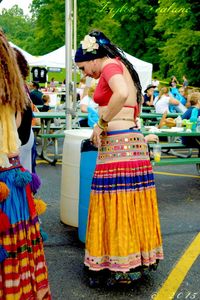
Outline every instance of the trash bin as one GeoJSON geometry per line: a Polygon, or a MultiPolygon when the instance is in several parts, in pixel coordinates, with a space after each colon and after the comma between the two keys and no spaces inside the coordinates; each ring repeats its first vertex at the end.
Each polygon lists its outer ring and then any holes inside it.
{"type": "Polygon", "coordinates": [[[79,238],[83,243],[85,242],[87,223],[90,194],[92,179],[96,163],[97,155],[97,148],[96,148],[90,143],[89,139],[87,139],[82,141],[81,148],[80,169],[80,175],[79,196],[79,208],[78,229],[78,234],[79,238]]]}
{"type": "Polygon", "coordinates": [[[79,186],[80,166],[80,162],[81,144],[82,140],[90,137],[92,133],[92,128],[86,129],[78,129],[66,130],[65,135],[63,147],[62,167],[61,178],[61,187],[60,210],[60,219],[63,223],[71,226],[78,227],[78,217],[79,195],[79,186]]]}

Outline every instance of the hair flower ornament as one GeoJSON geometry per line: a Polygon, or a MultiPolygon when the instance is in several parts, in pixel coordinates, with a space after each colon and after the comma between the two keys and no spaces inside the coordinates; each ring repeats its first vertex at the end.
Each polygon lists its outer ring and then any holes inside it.
{"type": "Polygon", "coordinates": [[[99,48],[99,44],[97,42],[95,37],[91,37],[90,35],[86,35],[84,38],[83,42],[82,40],[81,43],[84,55],[87,52],[92,52],[90,53],[96,54],[96,50],[99,48]]]}

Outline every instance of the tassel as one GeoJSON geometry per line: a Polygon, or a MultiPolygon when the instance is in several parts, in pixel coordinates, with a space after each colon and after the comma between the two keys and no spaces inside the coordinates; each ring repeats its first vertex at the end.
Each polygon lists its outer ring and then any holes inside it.
{"type": "Polygon", "coordinates": [[[41,185],[41,181],[38,175],[34,173],[30,174],[32,175],[32,181],[30,183],[32,193],[35,194],[37,193],[37,191],[41,185]]]}
{"type": "Polygon", "coordinates": [[[16,174],[14,182],[17,187],[24,187],[29,183],[30,183],[32,179],[32,175],[29,173],[31,172],[18,170],[18,172],[16,174]]]}
{"type": "Polygon", "coordinates": [[[0,232],[4,232],[8,230],[9,229],[11,225],[8,217],[5,213],[2,212],[2,210],[0,210],[0,232]]]}
{"type": "Polygon", "coordinates": [[[48,235],[40,226],[40,233],[43,241],[44,243],[47,239],[48,241],[48,235]]]}
{"type": "Polygon", "coordinates": [[[2,248],[4,247],[0,245],[0,263],[2,263],[8,256],[8,254],[6,250],[4,249],[6,248],[2,248]]]}
{"type": "Polygon", "coordinates": [[[47,204],[41,199],[34,199],[35,206],[37,214],[39,215],[43,214],[46,210],[47,204]]]}
{"type": "Polygon", "coordinates": [[[9,189],[5,183],[4,182],[0,182],[0,202],[4,201],[8,196],[9,194],[9,189]]]}

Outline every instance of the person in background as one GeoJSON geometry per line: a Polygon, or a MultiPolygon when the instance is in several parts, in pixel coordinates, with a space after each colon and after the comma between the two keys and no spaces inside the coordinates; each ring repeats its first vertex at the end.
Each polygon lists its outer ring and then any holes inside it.
{"type": "Polygon", "coordinates": [[[56,88],[55,78],[54,77],[52,78],[51,79],[49,86],[51,91],[54,92],[56,88]]]}
{"type": "Polygon", "coordinates": [[[182,78],[183,80],[182,88],[183,87],[185,90],[187,88],[189,84],[188,80],[184,74],[182,78]]]}
{"type": "Polygon", "coordinates": [[[47,266],[45,260],[42,238],[40,232],[40,226],[32,194],[31,185],[33,178],[30,173],[23,168],[20,162],[19,157],[20,142],[17,130],[21,122],[21,116],[28,103],[27,96],[24,87],[24,83],[17,63],[15,52],[9,44],[3,32],[0,30],[0,124],[0,187],[1,185],[0,205],[0,299],[21,299],[25,300],[32,299],[41,299],[51,300],[47,271],[47,266]]]}
{"type": "Polygon", "coordinates": [[[18,129],[18,131],[19,137],[21,141],[20,154],[20,160],[23,167],[31,172],[32,172],[32,149],[34,142],[34,135],[31,124],[32,124],[32,120],[33,114],[31,104],[31,100],[29,95],[29,91],[28,87],[26,83],[26,79],[29,74],[29,69],[28,64],[25,58],[21,52],[18,49],[14,48],[15,53],[18,65],[19,68],[24,82],[24,86],[26,93],[27,99],[28,99],[26,108],[23,111],[21,115],[21,123],[18,129]]]}
{"type": "Polygon", "coordinates": [[[178,91],[179,91],[180,97],[180,101],[184,106],[188,107],[187,93],[187,89],[185,89],[182,87],[180,87],[178,91]]]}
{"type": "Polygon", "coordinates": [[[145,92],[144,97],[143,107],[144,106],[154,107],[153,103],[154,101],[154,90],[156,86],[155,86],[151,84],[149,85],[148,85],[144,92],[145,92]]]}
{"type": "Polygon", "coordinates": [[[65,78],[61,84],[61,86],[60,86],[62,90],[65,90],[66,85],[66,81],[65,78]]]}
{"type": "Polygon", "coordinates": [[[41,110],[39,111],[46,112],[48,111],[51,110],[50,103],[51,100],[49,95],[48,94],[44,94],[42,97],[42,99],[44,103],[43,107],[39,109],[41,110]]]}
{"type": "Polygon", "coordinates": [[[159,96],[155,98],[154,103],[155,108],[156,112],[162,114],[166,112],[169,113],[170,111],[170,107],[168,106],[172,105],[177,106],[182,113],[184,113],[186,110],[185,106],[179,102],[180,101],[174,98],[169,95],[169,88],[167,87],[162,87],[159,93],[159,96]]]}
{"type": "Polygon", "coordinates": [[[84,265],[88,268],[90,286],[97,286],[103,282],[108,285],[112,282],[129,282],[139,278],[145,273],[157,267],[158,261],[163,258],[162,243],[158,213],[157,200],[152,168],[148,151],[147,141],[159,141],[156,135],[148,135],[146,140],[136,125],[136,119],[139,114],[141,103],[141,87],[138,75],[121,50],[115,45],[100,31],[93,31],[85,36],[75,54],[75,62],[84,75],[99,80],[94,94],[94,100],[99,106],[99,122],[94,126],[90,140],[98,149],[98,156],[92,182],[87,228],[84,265]]]}
{"type": "Polygon", "coordinates": [[[180,84],[179,83],[175,76],[173,75],[171,78],[170,83],[169,81],[169,86],[173,88],[174,88],[178,85],[176,84],[180,84]]]}
{"type": "Polygon", "coordinates": [[[81,99],[80,104],[81,112],[88,112],[88,107],[90,107],[96,110],[98,109],[98,104],[94,102],[93,98],[94,94],[95,88],[93,85],[92,87],[90,87],[88,91],[88,95],[87,95],[81,99]]]}
{"type": "MultiPolygon", "coordinates": [[[[192,92],[189,96],[188,98],[190,105],[187,110],[182,116],[183,121],[185,119],[190,120],[194,110],[195,108],[196,112],[195,112],[197,119],[200,115],[200,92],[192,92]]],[[[199,150],[200,152],[200,138],[198,137],[182,137],[182,143],[189,146],[193,147],[197,147],[199,150]]]]}
{"type": "Polygon", "coordinates": [[[156,76],[154,76],[152,81],[152,85],[155,86],[154,91],[158,91],[158,87],[160,83],[156,76]]]}
{"type": "Polygon", "coordinates": [[[88,88],[86,84],[86,77],[82,77],[80,80],[80,81],[77,88],[77,95],[78,93],[80,97],[80,101],[86,94],[87,96],[88,88]]]}
{"type": "MultiPolygon", "coordinates": [[[[92,86],[88,89],[88,94],[82,98],[80,102],[80,106],[81,112],[88,113],[92,112],[93,110],[97,112],[97,118],[98,116],[98,104],[94,102],[93,98],[94,94],[95,88],[96,87],[92,86]]],[[[87,118],[83,118],[79,120],[79,123],[81,127],[88,127],[88,116],[87,118]]]]}
{"type": "Polygon", "coordinates": [[[39,83],[35,82],[32,82],[31,86],[29,87],[31,88],[30,97],[34,105],[43,105],[44,103],[42,99],[43,93],[39,90],[40,88],[39,83]]]}

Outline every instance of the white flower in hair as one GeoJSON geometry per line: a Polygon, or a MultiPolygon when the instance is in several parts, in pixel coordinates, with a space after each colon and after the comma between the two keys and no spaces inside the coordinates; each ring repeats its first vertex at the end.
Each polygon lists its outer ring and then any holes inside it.
{"type": "Polygon", "coordinates": [[[89,36],[91,35],[87,35],[85,36],[83,41],[81,41],[82,47],[84,53],[87,52],[91,52],[95,54],[96,54],[96,50],[99,48],[99,44],[96,42],[96,38],[94,37],[89,36]]]}

